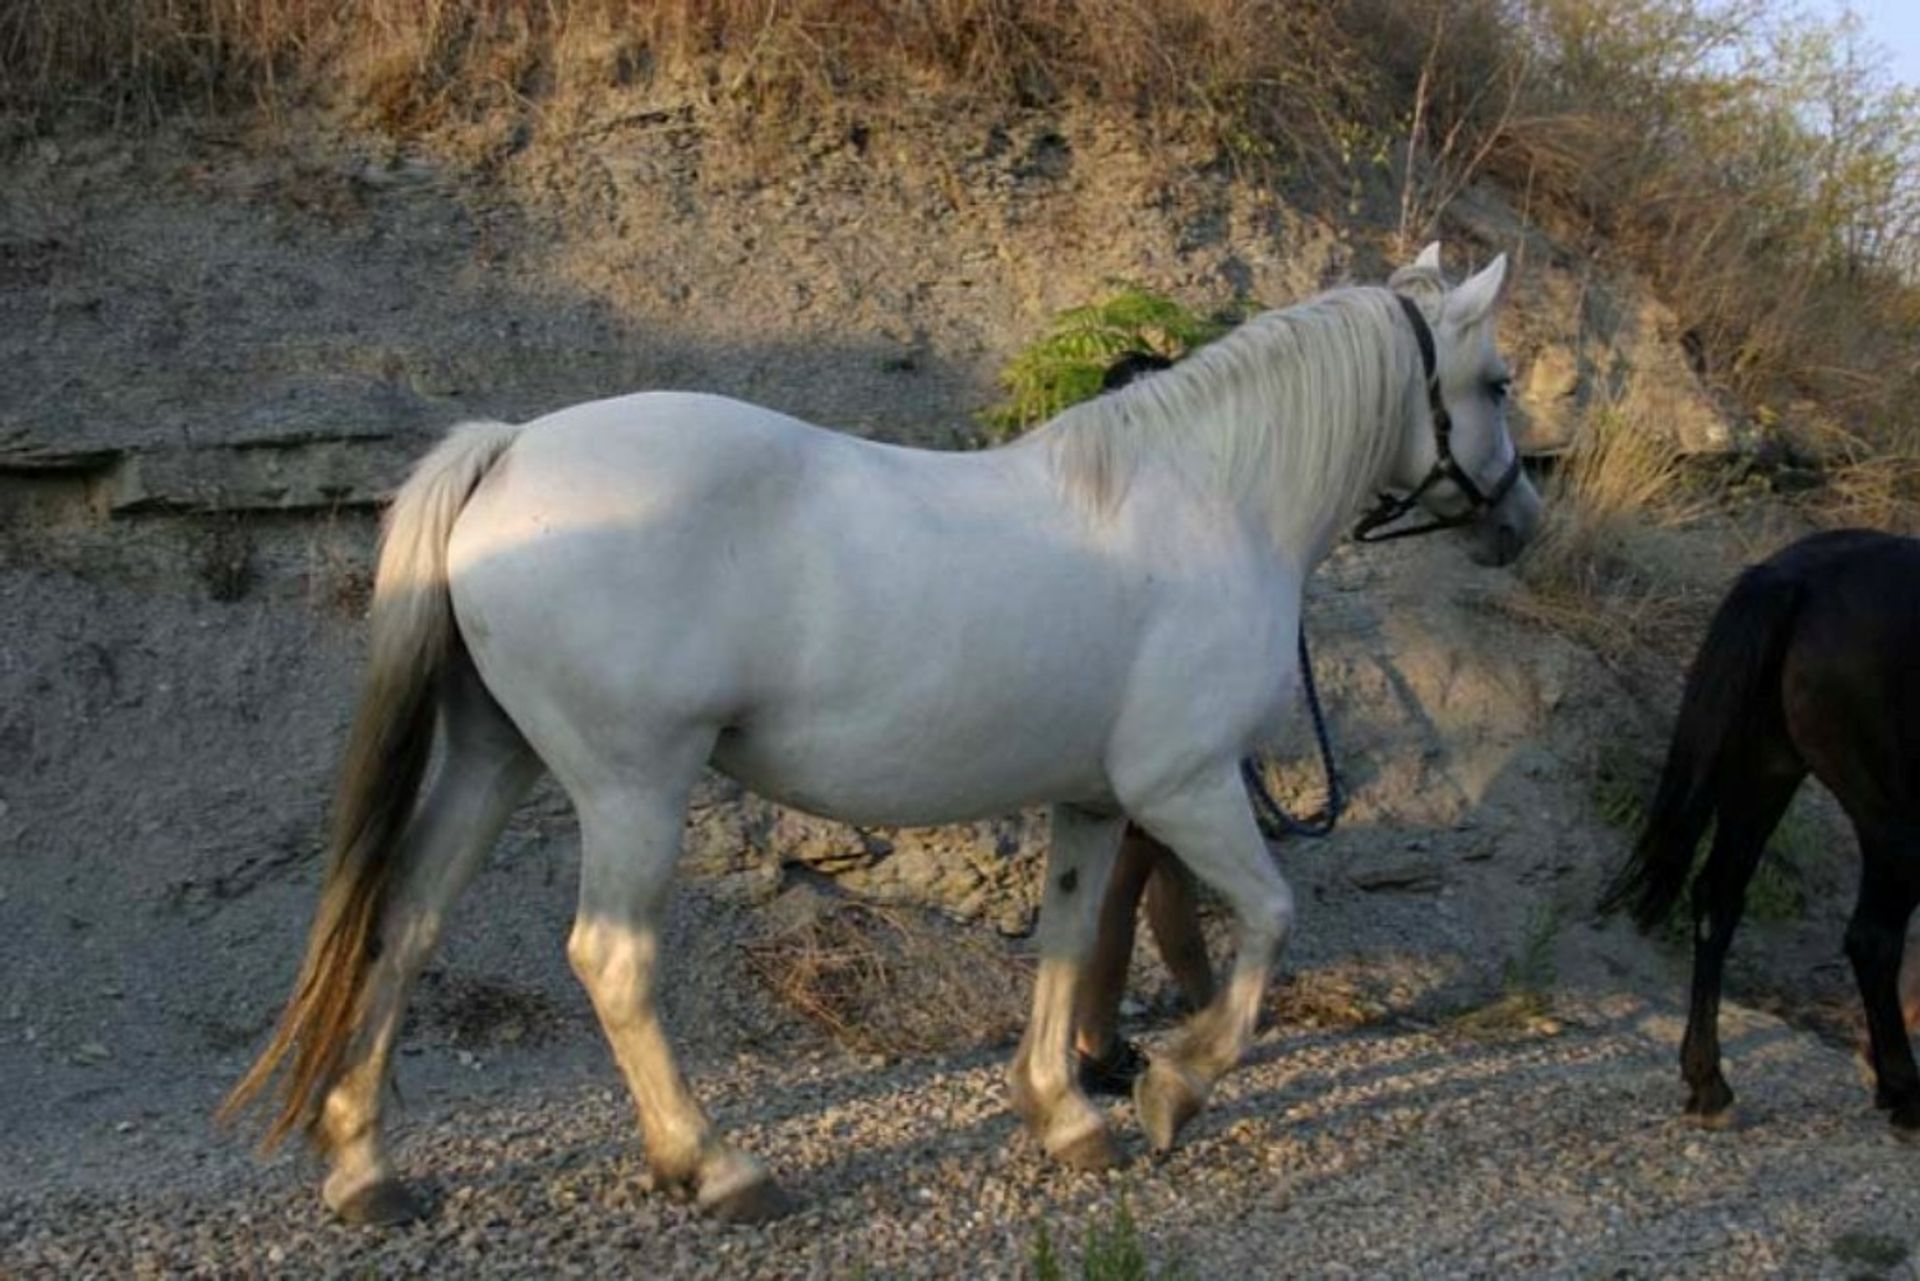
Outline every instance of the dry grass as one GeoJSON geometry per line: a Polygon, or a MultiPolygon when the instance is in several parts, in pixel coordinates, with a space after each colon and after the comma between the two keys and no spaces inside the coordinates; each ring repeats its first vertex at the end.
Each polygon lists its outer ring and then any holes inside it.
{"type": "Polygon", "coordinates": [[[396,137],[473,124],[516,139],[572,120],[604,97],[630,92],[709,108],[708,121],[735,121],[754,146],[780,147],[792,128],[853,114],[881,128],[912,110],[1001,111],[1087,102],[1152,131],[1172,122],[1209,131],[1224,162],[1313,180],[1320,199],[1418,241],[1471,182],[1489,175],[1567,243],[1597,243],[1658,285],[1706,379],[1756,412],[1812,398],[1866,448],[1846,455],[1835,510],[1878,524],[1909,525],[1919,447],[1920,195],[1916,101],[1871,78],[1840,31],[1790,27],[1786,0],[1300,0],[360,0],[42,0],[0,6],[0,135],[35,130],[75,112],[132,124],[210,108],[323,106],[396,137]]]}
{"type": "Polygon", "coordinates": [[[1814,504],[1815,514],[1825,523],[1836,527],[1865,526],[1920,537],[1920,450],[1897,450],[1878,457],[1863,449],[1855,459],[1842,462],[1829,471],[1827,485],[1814,504]]]}
{"type": "Polygon", "coordinates": [[[1285,976],[1273,989],[1266,1003],[1272,1022],[1282,1026],[1318,1029],[1349,1029],[1372,1025],[1382,1020],[1389,1011],[1384,1003],[1366,993],[1351,976],[1331,971],[1306,971],[1285,976]]]}
{"type": "Polygon", "coordinates": [[[1678,525],[1698,513],[1706,503],[1667,435],[1636,408],[1630,396],[1592,410],[1576,435],[1571,449],[1561,458],[1544,495],[1548,524],[1519,566],[1526,590],[1505,603],[1513,613],[1581,640],[1605,656],[1616,657],[1644,646],[1670,650],[1691,634],[1699,604],[1638,543],[1648,525],[1678,525]]]}
{"type": "Polygon", "coordinates": [[[1024,1026],[1032,977],[1028,966],[985,938],[925,913],[891,907],[845,902],[826,907],[805,923],[745,946],[749,966],[774,996],[851,1050],[888,1055],[950,1051],[1006,1043],[1024,1026]]]}
{"type": "Polygon", "coordinates": [[[1198,111],[1260,146],[1306,151],[1324,140],[1366,88],[1329,5],[1272,0],[933,0],[912,4],[857,0],[45,0],[0,10],[0,111],[40,118],[77,105],[109,110],[117,118],[150,120],[178,109],[251,102],[279,104],[306,93],[344,99],[386,129],[409,133],[506,105],[666,79],[711,98],[826,109],[853,101],[872,107],[931,94],[959,95],[975,106],[1030,105],[1073,99],[1103,100],[1129,112],[1198,111]]]}
{"type": "Polygon", "coordinates": [[[373,571],[368,548],[352,544],[338,526],[330,519],[320,532],[308,543],[306,575],[306,603],[313,612],[348,621],[359,621],[366,617],[372,599],[373,571]]]}

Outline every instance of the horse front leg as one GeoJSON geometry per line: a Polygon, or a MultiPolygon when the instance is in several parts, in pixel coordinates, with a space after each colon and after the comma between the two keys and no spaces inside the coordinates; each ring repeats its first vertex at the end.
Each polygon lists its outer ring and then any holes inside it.
{"type": "Polygon", "coordinates": [[[1237,942],[1233,971],[1209,1004],[1186,1023],[1169,1053],[1154,1056],[1149,1069],[1135,1081],[1134,1098],[1141,1124],[1156,1155],[1170,1151],[1180,1130],[1201,1112],[1217,1081],[1239,1062],[1254,1032],[1271,970],[1292,931],[1294,898],[1261,837],[1236,767],[1229,767],[1204,782],[1140,805],[1133,817],[1180,856],[1182,862],[1226,899],[1236,916],[1237,942]]]}
{"type": "Polygon", "coordinates": [[[1100,816],[1069,806],[1054,806],[1038,932],[1041,959],[1036,980],[1032,1018],[1007,1075],[1014,1108],[1048,1155],[1074,1168],[1097,1169],[1114,1164],[1118,1154],[1105,1119],[1080,1090],[1072,1056],[1077,1000],[1099,928],[1101,912],[1124,820],[1117,816],[1100,816]]]}

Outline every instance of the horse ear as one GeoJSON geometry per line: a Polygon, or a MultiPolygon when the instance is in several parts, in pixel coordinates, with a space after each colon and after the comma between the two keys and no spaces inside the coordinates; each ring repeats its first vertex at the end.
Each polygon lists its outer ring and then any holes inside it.
{"type": "Polygon", "coordinates": [[[1433,241],[1424,247],[1411,265],[1415,268],[1426,269],[1438,272],[1442,270],[1440,241],[1433,241]]]}
{"type": "Polygon", "coordinates": [[[1507,257],[1502,252],[1485,268],[1450,293],[1445,303],[1445,319],[1457,328],[1468,328],[1485,320],[1500,302],[1507,271],[1507,257]]]}

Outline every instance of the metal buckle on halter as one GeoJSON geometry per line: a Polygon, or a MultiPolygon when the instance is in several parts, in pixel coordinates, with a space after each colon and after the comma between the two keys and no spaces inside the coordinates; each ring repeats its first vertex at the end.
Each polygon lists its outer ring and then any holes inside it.
{"type": "Polygon", "coordinates": [[[1439,391],[1436,349],[1431,330],[1415,303],[1404,295],[1395,294],[1413,330],[1420,353],[1435,436],[1437,460],[1418,486],[1403,497],[1381,492],[1376,503],[1357,523],[1352,538],[1363,543],[1386,541],[1469,525],[1500,503],[1518,480],[1522,465],[1517,451],[1490,493],[1484,493],[1454,457],[1450,442],[1452,423],[1439,391]],[[1450,482],[1469,502],[1467,510],[1451,517],[1435,516],[1428,523],[1377,532],[1413,511],[1424,494],[1443,480],[1450,482]]]}

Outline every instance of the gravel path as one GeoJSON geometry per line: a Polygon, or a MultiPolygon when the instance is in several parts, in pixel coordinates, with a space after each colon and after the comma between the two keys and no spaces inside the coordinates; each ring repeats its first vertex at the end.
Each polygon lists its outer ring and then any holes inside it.
{"type": "Polygon", "coordinates": [[[1355,1031],[1268,1030],[1183,1148],[1161,1165],[1144,1160],[1129,1106],[1113,1109],[1135,1159],[1105,1176],[1073,1175],[1044,1165],[1002,1105],[1000,1053],[875,1065],[823,1050],[705,1064],[695,1076],[728,1131],[770,1161],[803,1207],[767,1228],[720,1228],[645,1186],[644,1162],[610,1068],[472,1072],[410,1097],[398,1157],[437,1203],[429,1222],[386,1235],[332,1225],[319,1207],[305,1158],[284,1158],[263,1169],[200,1134],[138,1128],[79,1138],[58,1162],[13,1163],[0,1189],[0,1275],[649,1275],[683,1277],[1008,1276],[1026,1273],[1039,1218],[1068,1253],[1125,1198],[1151,1258],[1198,1276],[1916,1276],[1908,1246],[1920,1236],[1920,1153],[1896,1142],[1873,1111],[1845,1054],[1764,1016],[1731,1009],[1726,1026],[1730,1074],[1741,1096],[1742,1124],[1731,1132],[1701,1132],[1679,1119],[1672,1015],[1617,997],[1563,1005],[1562,1031],[1490,1043],[1403,1021],[1355,1031]]]}

